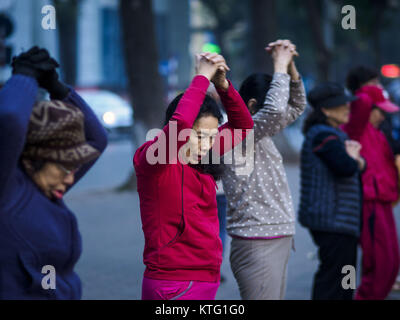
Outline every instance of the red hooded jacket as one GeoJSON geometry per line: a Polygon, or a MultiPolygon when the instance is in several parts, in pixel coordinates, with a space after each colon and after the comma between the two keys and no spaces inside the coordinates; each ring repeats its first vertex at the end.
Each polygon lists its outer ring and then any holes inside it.
{"type": "MultiPolygon", "coordinates": [[[[220,267],[222,260],[222,245],[219,236],[219,227],[216,198],[216,184],[213,177],[181,162],[164,164],[150,164],[146,156],[147,150],[151,151],[158,141],[164,139],[158,135],[154,140],[148,141],[138,148],[133,160],[136,173],[143,231],[145,236],[144,263],[146,265],[145,276],[154,279],[177,280],[191,280],[217,282],[220,278],[220,267]]],[[[196,76],[180,101],[174,114],[171,119],[176,121],[178,136],[182,129],[192,128],[206,94],[210,82],[205,76],[196,76]]],[[[231,129],[251,129],[253,125],[253,120],[246,106],[237,91],[230,85],[227,91],[218,91],[220,97],[228,115],[228,122],[219,128],[219,132],[224,128],[231,129]]],[[[171,122],[163,128],[161,135],[165,133],[165,154],[169,157],[169,147],[173,141],[168,138],[171,127],[171,122]]],[[[234,136],[234,144],[242,140],[246,133],[241,130],[239,135],[234,136]]],[[[178,140],[177,145],[178,150],[187,142],[178,140]]],[[[229,151],[221,149],[220,154],[229,151]]]]}
{"type": "Polygon", "coordinates": [[[386,202],[393,202],[397,200],[398,196],[398,173],[395,166],[395,159],[389,144],[384,134],[378,129],[373,126],[369,121],[370,114],[373,106],[373,101],[367,93],[363,92],[363,88],[360,88],[356,93],[358,100],[353,101],[351,105],[351,110],[349,122],[343,126],[343,130],[348,134],[351,139],[359,141],[362,146],[360,153],[366,160],[367,165],[362,177],[364,200],[374,200],[386,202]]]}

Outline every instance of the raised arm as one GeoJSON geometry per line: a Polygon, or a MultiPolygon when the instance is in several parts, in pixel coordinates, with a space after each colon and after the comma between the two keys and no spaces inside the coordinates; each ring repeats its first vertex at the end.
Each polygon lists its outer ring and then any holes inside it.
{"type": "Polygon", "coordinates": [[[288,105],[288,109],[285,126],[287,126],[294,122],[304,111],[307,105],[304,85],[300,75],[298,72],[293,59],[289,65],[288,71],[291,78],[290,83],[290,89],[288,105]]]}
{"type": "Polygon", "coordinates": [[[219,154],[222,155],[241,142],[246,136],[251,129],[253,129],[254,122],[248,109],[240,95],[234,87],[231,82],[227,80],[228,85],[227,89],[217,86],[216,88],[228,117],[228,122],[218,128],[221,135],[221,139],[216,138],[216,145],[212,148],[219,150],[219,154]],[[229,130],[230,132],[228,136],[232,137],[231,143],[227,144],[228,148],[225,148],[224,138],[225,136],[223,132],[225,130],[229,130]]]}
{"type": "Polygon", "coordinates": [[[289,106],[289,101],[291,86],[291,77],[296,81],[301,81],[293,62],[293,56],[297,54],[295,47],[289,40],[279,40],[269,44],[266,50],[271,53],[274,66],[274,74],[262,108],[252,117],[257,128],[255,131],[255,138],[259,139],[266,135],[273,136],[297,118],[304,108],[301,101],[297,104],[297,101],[291,100],[295,103],[293,107],[289,106]]]}
{"type": "Polygon", "coordinates": [[[7,188],[8,184],[15,173],[19,159],[24,147],[30,117],[37,93],[38,89],[37,81],[32,77],[20,74],[16,74],[8,80],[0,91],[0,200],[7,188]]]}
{"type": "Polygon", "coordinates": [[[271,136],[275,135],[278,132],[286,125],[288,116],[289,87],[290,77],[287,73],[275,72],[263,105],[253,117],[255,127],[257,127],[257,130],[255,130],[256,138],[261,138],[266,135],[271,136]]]}
{"type": "Polygon", "coordinates": [[[46,71],[54,68],[57,63],[51,59],[47,51],[38,47],[34,47],[12,59],[12,71],[13,75],[6,83],[0,92],[0,200],[8,186],[8,185],[15,173],[21,155],[25,145],[26,134],[28,130],[29,121],[36,98],[38,89],[38,84],[37,79],[46,71]]]}
{"type": "Polygon", "coordinates": [[[180,133],[185,129],[191,129],[203,102],[209,85],[209,80],[204,75],[196,75],[180,100],[176,109],[169,122],[164,126],[162,130],[154,139],[147,142],[137,149],[134,156],[134,165],[137,173],[140,168],[145,168],[151,166],[152,170],[163,168],[163,164],[178,162],[178,151],[188,140],[178,139],[180,133]],[[175,135],[173,131],[177,132],[175,135]],[[150,159],[154,157],[154,160],[150,159]]]}
{"type": "Polygon", "coordinates": [[[357,92],[356,95],[359,98],[351,103],[351,109],[350,113],[349,122],[343,125],[343,129],[348,135],[351,139],[359,141],[364,132],[365,129],[369,121],[370,114],[372,109],[373,103],[370,97],[365,93],[361,92],[357,92]]]}
{"type": "Polygon", "coordinates": [[[225,61],[220,61],[219,55],[207,54],[200,54],[196,56],[196,75],[180,100],[174,113],[169,121],[157,137],[152,140],[147,142],[137,149],[134,158],[134,165],[137,173],[141,168],[145,168],[151,166],[152,169],[163,168],[162,164],[171,163],[176,163],[178,160],[178,151],[187,141],[190,136],[186,135],[186,139],[180,139],[179,137],[183,130],[188,129],[192,129],[205,97],[211,79],[219,67],[226,67],[225,61]],[[169,132],[173,129],[176,129],[176,135],[169,132]],[[159,163],[160,159],[164,163],[159,163]]]}
{"type": "MultiPolygon", "coordinates": [[[[76,92],[72,87],[68,86],[60,81],[57,71],[56,72],[55,68],[43,73],[39,80],[39,84],[48,91],[52,100],[60,100],[72,104],[80,109],[84,115],[84,125],[86,141],[93,147],[101,153],[103,152],[107,145],[107,134],[105,130],[95,114],[87,104],[76,92]]],[[[98,158],[97,158],[83,165],[75,174],[74,183],[67,188],[67,191],[77,183],[87,172],[94,164],[98,158]]]]}
{"type": "MultiPolygon", "coordinates": [[[[81,110],[84,115],[84,125],[86,141],[93,147],[101,153],[105,150],[108,141],[107,137],[107,133],[99,120],[92,110],[88,105],[78,94],[71,86],[68,95],[62,100],[65,102],[70,103],[77,107],[81,110]]],[[[90,169],[98,159],[97,158],[83,165],[75,174],[74,184],[68,187],[68,190],[80,180],[90,169]]]]}

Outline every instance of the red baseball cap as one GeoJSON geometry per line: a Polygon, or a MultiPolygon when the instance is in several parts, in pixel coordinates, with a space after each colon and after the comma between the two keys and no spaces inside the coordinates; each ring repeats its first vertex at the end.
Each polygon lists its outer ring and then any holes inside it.
{"type": "Polygon", "coordinates": [[[400,107],[396,105],[389,100],[389,94],[382,87],[375,85],[368,85],[368,86],[361,87],[360,92],[366,93],[372,100],[374,105],[375,105],[385,112],[392,113],[398,112],[400,109],[400,107]]]}

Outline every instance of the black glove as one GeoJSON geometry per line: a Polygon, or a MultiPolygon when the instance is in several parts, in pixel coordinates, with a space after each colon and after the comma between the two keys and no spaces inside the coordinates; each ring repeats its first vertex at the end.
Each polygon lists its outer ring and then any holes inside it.
{"type": "Polygon", "coordinates": [[[52,99],[63,100],[68,94],[69,93],[69,89],[66,85],[59,81],[59,77],[57,72],[54,67],[52,70],[43,72],[39,78],[38,80],[39,86],[45,89],[49,92],[51,100],[52,99]]]}
{"type": "Polygon", "coordinates": [[[40,49],[36,46],[30,49],[29,51],[22,53],[16,57],[13,58],[11,65],[13,69],[11,74],[21,74],[29,76],[34,78],[38,80],[44,71],[49,71],[59,66],[58,64],[54,59],[50,58],[48,51],[45,49],[40,49]]]}

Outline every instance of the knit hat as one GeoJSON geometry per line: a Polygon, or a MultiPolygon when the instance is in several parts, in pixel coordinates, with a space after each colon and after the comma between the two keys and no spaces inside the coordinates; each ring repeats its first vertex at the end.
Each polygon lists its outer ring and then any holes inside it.
{"type": "Polygon", "coordinates": [[[310,91],[307,97],[308,101],[314,109],[325,108],[334,108],[347,103],[353,101],[357,99],[357,97],[347,93],[344,87],[338,83],[330,82],[325,82],[318,85],[310,91]]]}
{"type": "Polygon", "coordinates": [[[25,145],[22,155],[22,159],[33,160],[37,160],[53,162],[74,167],[77,167],[98,157],[101,153],[86,142],[84,127],[84,115],[78,108],[70,104],[56,100],[38,102],[34,105],[29,124],[25,145]]]}

